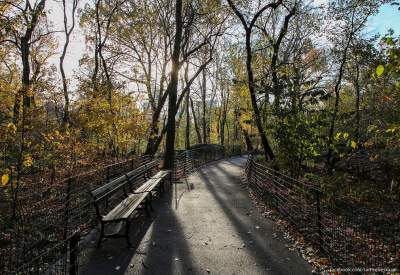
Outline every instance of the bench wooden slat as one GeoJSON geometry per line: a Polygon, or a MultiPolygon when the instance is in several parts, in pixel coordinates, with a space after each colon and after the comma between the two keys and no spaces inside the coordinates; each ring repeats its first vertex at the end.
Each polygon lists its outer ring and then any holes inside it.
{"type": "Polygon", "coordinates": [[[144,174],[142,173],[146,171],[146,165],[143,165],[125,174],[126,176],[130,177],[137,176],[142,174],[144,174]]]}
{"type": "Polygon", "coordinates": [[[102,186],[95,189],[91,191],[92,196],[94,197],[96,201],[101,200],[107,197],[116,191],[121,188],[129,182],[139,177],[143,177],[147,171],[146,164],[145,164],[111,181],[102,186]]]}
{"type": "Polygon", "coordinates": [[[152,178],[164,178],[170,174],[171,172],[171,170],[162,170],[158,172],[158,173],[151,177],[152,178]]]}
{"type": "Polygon", "coordinates": [[[152,193],[159,184],[159,193],[164,189],[162,183],[171,174],[171,170],[164,170],[157,172],[154,176],[150,177],[150,173],[160,165],[158,159],[145,164],[102,186],[92,191],[92,194],[96,208],[96,212],[101,224],[101,231],[98,243],[99,246],[103,237],[110,237],[110,235],[104,235],[104,227],[106,223],[121,221],[126,221],[126,231],[125,236],[129,245],[129,219],[133,212],[138,209],[143,202],[148,215],[149,215],[148,206],[152,209],[151,204],[152,193]],[[104,216],[100,214],[100,211],[98,205],[102,199],[110,197],[120,189],[122,189],[127,197],[123,200],[104,216]],[[146,180],[144,183],[133,191],[132,183],[134,182],[138,183],[139,180],[146,180]],[[125,187],[129,187],[129,190],[134,193],[127,195],[125,187]]]}
{"type": "Polygon", "coordinates": [[[148,194],[148,193],[153,191],[157,185],[161,182],[163,178],[152,178],[147,181],[142,185],[136,189],[134,193],[130,195],[106,215],[102,220],[107,221],[118,219],[123,219],[128,218],[139,205],[145,198],[148,194]]]}
{"type": "Polygon", "coordinates": [[[91,192],[94,197],[98,200],[122,187],[124,185],[125,185],[126,178],[125,176],[121,176],[117,178],[102,186],[98,188],[97,188],[91,192]]]}
{"type": "Polygon", "coordinates": [[[127,219],[137,208],[143,201],[146,197],[148,193],[143,193],[139,194],[132,194],[130,195],[112,210],[105,216],[103,217],[103,221],[110,221],[120,219],[127,219]]]}
{"type": "Polygon", "coordinates": [[[151,178],[142,185],[136,189],[134,193],[148,192],[153,191],[154,188],[159,184],[162,179],[151,178]]]}

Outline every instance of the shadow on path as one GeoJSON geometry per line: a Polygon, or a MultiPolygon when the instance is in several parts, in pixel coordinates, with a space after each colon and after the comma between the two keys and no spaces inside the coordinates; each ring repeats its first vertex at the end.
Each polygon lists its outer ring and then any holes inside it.
{"type": "Polygon", "coordinates": [[[253,205],[247,193],[240,184],[240,175],[241,171],[237,171],[237,167],[244,167],[246,158],[241,159],[236,158],[222,161],[215,165],[206,167],[199,172],[200,178],[204,183],[234,227],[236,232],[246,245],[244,248],[248,251],[255,260],[257,264],[265,266],[267,274],[310,274],[311,270],[304,260],[294,253],[288,250],[283,240],[274,238],[278,235],[274,230],[272,223],[265,220],[253,205]]]}
{"type": "Polygon", "coordinates": [[[175,211],[176,203],[174,199],[174,186],[168,188],[162,197],[158,198],[153,203],[154,212],[152,212],[151,217],[147,217],[143,214],[139,214],[133,219],[130,234],[133,247],[128,249],[124,239],[109,239],[103,242],[102,247],[98,249],[94,248],[95,244],[91,248],[86,250],[84,256],[85,260],[80,269],[80,274],[96,275],[121,274],[146,274],[144,275],[157,274],[169,275],[178,274],[199,274],[190,252],[190,247],[186,241],[187,237],[184,233],[179,221],[176,217],[175,211]]]}
{"type": "Polygon", "coordinates": [[[274,224],[261,216],[253,205],[246,188],[240,184],[240,177],[246,158],[235,157],[230,159],[213,162],[203,166],[198,172],[190,176],[187,183],[183,181],[167,189],[164,196],[155,200],[153,205],[154,211],[151,218],[140,215],[132,221],[131,238],[134,244],[133,250],[126,248],[125,239],[112,239],[105,241],[101,249],[90,248],[87,252],[86,261],[82,262],[81,274],[95,275],[116,274],[172,275],[179,274],[268,274],[311,274],[311,269],[304,260],[285,246],[285,241],[276,237],[280,233],[274,230],[274,224]]]}

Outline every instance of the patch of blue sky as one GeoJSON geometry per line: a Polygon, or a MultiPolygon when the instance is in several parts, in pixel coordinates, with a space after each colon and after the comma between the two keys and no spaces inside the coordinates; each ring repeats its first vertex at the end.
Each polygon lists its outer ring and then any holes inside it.
{"type": "Polygon", "coordinates": [[[400,36],[400,11],[398,10],[398,6],[393,6],[389,4],[386,4],[381,6],[378,13],[370,18],[367,23],[366,34],[371,36],[379,33],[381,36],[387,34],[389,29],[393,29],[396,36],[400,36]]]}

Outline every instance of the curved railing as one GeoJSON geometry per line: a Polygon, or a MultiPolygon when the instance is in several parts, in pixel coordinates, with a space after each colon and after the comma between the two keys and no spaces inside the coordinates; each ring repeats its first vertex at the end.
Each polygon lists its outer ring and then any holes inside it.
{"type": "Polygon", "coordinates": [[[295,226],[299,233],[307,240],[320,252],[322,256],[327,258],[326,264],[334,268],[364,269],[369,268],[392,270],[400,267],[400,224],[399,217],[382,217],[382,210],[376,211],[368,207],[356,207],[343,199],[329,197],[312,184],[294,179],[268,167],[258,162],[251,155],[248,159],[245,171],[245,176],[248,184],[265,203],[276,209],[281,216],[295,226]]]}
{"type": "Polygon", "coordinates": [[[177,152],[174,164],[174,179],[178,179],[184,177],[193,172],[200,167],[206,163],[220,159],[225,157],[225,151],[224,147],[220,145],[208,144],[204,144],[195,146],[190,149],[179,152],[177,152]]]}
{"type": "MultiPolygon", "coordinates": [[[[96,225],[95,215],[89,191],[99,186],[152,160],[150,156],[143,156],[120,162],[64,179],[46,186],[37,182],[27,183],[21,187],[20,199],[21,218],[6,225],[10,234],[6,235],[7,231],[3,229],[0,235],[0,274],[40,274],[46,272],[52,274],[75,274],[79,252],[78,242],[79,236],[89,233],[96,225]]],[[[207,162],[224,157],[224,150],[222,146],[205,144],[196,146],[188,150],[176,152],[173,175],[175,180],[185,177],[207,162]]],[[[5,226],[4,222],[0,226],[5,226]]]]}

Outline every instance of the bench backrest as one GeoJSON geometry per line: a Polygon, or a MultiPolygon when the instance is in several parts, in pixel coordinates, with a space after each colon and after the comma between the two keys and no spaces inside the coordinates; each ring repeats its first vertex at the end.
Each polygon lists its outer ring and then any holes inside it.
{"type": "Polygon", "coordinates": [[[106,184],[91,191],[92,196],[96,202],[100,201],[110,196],[114,193],[122,188],[126,185],[127,181],[126,177],[123,175],[107,183],[106,184]]]}
{"type": "Polygon", "coordinates": [[[150,177],[152,176],[148,173],[152,172],[152,170],[159,167],[159,160],[154,160],[146,164],[147,174],[148,177],[150,177]]]}
{"type": "Polygon", "coordinates": [[[154,176],[153,174],[152,178],[168,178],[166,177],[170,176],[171,172],[171,170],[162,170],[158,171],[154,176]]]}
{"type": "Polygon", "coordinates": [[[144,182],[147,178],[147,164],[145,164],[125,174],[125,178],[126,178],[128,184],[129,190],[132,193],[134,191],[134,187],[144,182]]]}
{"type": "Polygon", "coordinates": [[[146,178],[146,175],[149,169],[154,168],[154,163],[158,161],[151,161],[151,162],[144,164],[133,170],[117,178],[112,180],[104,185],[97,188],[91,191],[91,195],[96,203],[101,201],[111,196],[116,192],[126,187],[128,183],[131,190],[131,184],[139,178],[146,178]]]}

